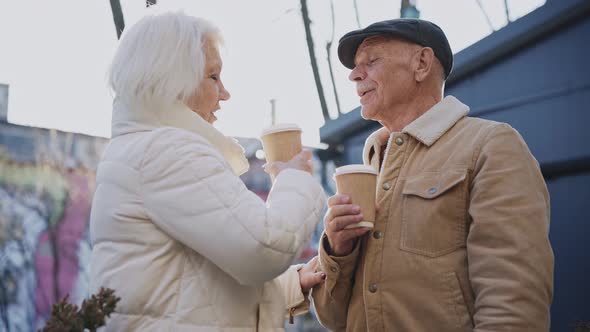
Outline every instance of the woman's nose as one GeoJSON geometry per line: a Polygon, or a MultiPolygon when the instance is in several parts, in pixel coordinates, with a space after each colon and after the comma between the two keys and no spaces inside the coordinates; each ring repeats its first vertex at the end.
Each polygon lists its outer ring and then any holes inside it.
{"type": "Polygon", "coordinates": [[[221,100],[225,100],[223,101],[230,99],[231,95],[228,90],[227,91],[223,84],[221,84],[220,99],[221,100]]]}

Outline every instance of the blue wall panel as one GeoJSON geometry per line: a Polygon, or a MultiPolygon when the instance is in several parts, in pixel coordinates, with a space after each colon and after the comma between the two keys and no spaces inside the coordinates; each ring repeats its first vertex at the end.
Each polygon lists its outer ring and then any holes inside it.
{"type": "Polygon", "coordinates": [[[572,324],[581,321],[590,322],[590,283],[588,282],[590,274],[590,260],[588,256],[590,252],[590,210],[587,206],[590,202],[590,173],[581,175],[558,178],[547,182],[551,197],[551,215],[550,238],[555,256],[555,280],[554,299],[552,307],[552,326],[551,331],[574,331],[572,324]]]}

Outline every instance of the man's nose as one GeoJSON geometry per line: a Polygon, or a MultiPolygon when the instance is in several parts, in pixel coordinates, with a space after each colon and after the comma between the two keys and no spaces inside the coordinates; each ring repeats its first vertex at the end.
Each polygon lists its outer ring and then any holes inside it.
{"type": "Polygon", "coordinates": [[[348,78],[352,81],[361,81],[365,79],[366,75],[366,74],[363,69],[362,71],[362,66],[355,66],[355,67],[350,73],[348,78]]]}

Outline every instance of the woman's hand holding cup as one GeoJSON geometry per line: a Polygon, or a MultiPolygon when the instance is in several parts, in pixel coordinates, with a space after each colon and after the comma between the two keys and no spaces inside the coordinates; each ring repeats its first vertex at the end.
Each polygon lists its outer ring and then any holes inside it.
{"type": "Polygon", "coordinates": [[[279,175],[279,173],[285,169],[291,168],[307,172],[313,175],[313,163],[311,159],[312,155],[311,151],[307,150],[302,150],[301,152],[295,155],[292,159],[287,162],[276,161],[274,162],[268,163],[264,166],[264,170],[271,176],[273,180],[279,175]]]}

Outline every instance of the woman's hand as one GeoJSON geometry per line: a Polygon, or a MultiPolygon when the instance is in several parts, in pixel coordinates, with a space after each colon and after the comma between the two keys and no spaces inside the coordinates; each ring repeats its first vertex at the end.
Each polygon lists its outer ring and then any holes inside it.
{"type": "Polygon", "coordinates": [[[315,256],[303,266],[298,270],[299,278],[300,285],[303,293],[306,294],[316,285],[320,283],[324,280],[326,276],[324,272],[316,272],[318,265],[318,258],[319,257],[315,256]]]}
{"type": "Polygon", "coordinates": [[[290,168],[299,170],[307,172],[313,175],[313,163],[311,159],[313,154],[308,150],[304,150],[293,157],[290,161],[286,162],[273,162],[265,165],[264,170],[270,175],[273,180],[279,175],[279,173],[285,169],[290,168]]]}

